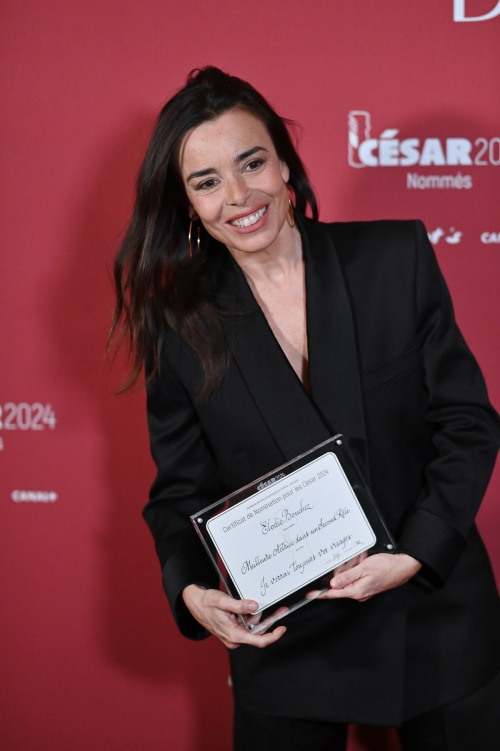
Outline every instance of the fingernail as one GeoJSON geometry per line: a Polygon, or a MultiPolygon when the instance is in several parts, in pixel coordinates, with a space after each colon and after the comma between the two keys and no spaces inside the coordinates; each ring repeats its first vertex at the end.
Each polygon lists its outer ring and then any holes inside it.
{"type": "Polygon", "coordinates": [[[248,603],[248,609],[251,610],[255,610],[258,608],[258,604],[255,602],[252,602],[248,603]]]}
{"type": "Polygon", "coordinates": [[[332,588],[336,588],[340,586],[340,582],[336,579],[332,579],[330,583],[330,585],[332,588]]]}

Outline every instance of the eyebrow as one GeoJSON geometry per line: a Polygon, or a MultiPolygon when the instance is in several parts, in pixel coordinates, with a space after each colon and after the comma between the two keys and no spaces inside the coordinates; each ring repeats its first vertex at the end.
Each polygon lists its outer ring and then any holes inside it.
{"type": "MultiPolygon", "coordinates": [[[[239,163],[255,153],[259,151],[268,151],[263,147],[255,146],[236,156],[234,160],[235,163],[239,163]]],[[[207,169],[200,170],[193,172],[187,177],[186,182],[188,182],[192,179],[206,176],[214,172],[216,172],[216,168],[205,168],[207,169]]]]}

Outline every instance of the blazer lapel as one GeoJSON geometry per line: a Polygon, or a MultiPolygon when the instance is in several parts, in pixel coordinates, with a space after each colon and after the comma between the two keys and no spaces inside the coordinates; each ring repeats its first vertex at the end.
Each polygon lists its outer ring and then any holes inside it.
{"type": "Polygon", "coordinates": [[[352,450],[359,462],[366,479],[370,480],[364,413],[353,314],[344,275],[335,246],[327,226],[298,215],[297,219],[302,238],[305,262],[308,350],[311,397],[322,412],[332,435],[338,432],[345,435],[352,450]]]}
{"type": "Polygon", "coordinates": [[[234,359],[261,414],[283,455],[286,462],[337,433],[344,433],[368,480],[368,467],[364,418],[352,312],[342,271],[334,245],[326,226],[296,214],[297,225],[301,233],[306,272],[306,301],[310,394],[306,391],[283,351],[256,300],[241,268],[225,248],[221,248],[223,260],[216,298],[217,303],[231,312],[244,308],[250,312],[244,316],[231,315],[222,321],[234,359]]]}

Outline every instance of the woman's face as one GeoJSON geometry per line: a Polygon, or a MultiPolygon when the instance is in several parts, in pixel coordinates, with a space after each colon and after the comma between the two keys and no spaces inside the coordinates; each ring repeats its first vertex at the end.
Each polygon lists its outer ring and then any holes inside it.
{"type": "Polygon", "coordinates": [[[289,226],[286,220],[289,196],[286,184],[289,178],[288,166],[278,159],[273,143],[262,121],[251,114],[241,110],[231,110],[212,121],[201,124],[187,133],[181,145],[180,154],[180,170],[190,204],[190,214],[192,218],[199,217],[208,232],[231,249],[247,252],[255,252],[269,247],[283,230],[289,226]]]}

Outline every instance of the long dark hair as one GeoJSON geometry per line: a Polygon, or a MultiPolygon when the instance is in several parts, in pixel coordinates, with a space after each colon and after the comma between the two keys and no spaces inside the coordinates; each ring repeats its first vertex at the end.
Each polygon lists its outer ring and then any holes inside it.
{"type": "Polygon", "coordinates": [[[221,311],[201,293],[200,282],[210,267],[209,253],[199,253],[190,258],[188,246],[189,204],[179,170],[179,150],[184,135],[191,129],[236,108],[247,111],[261,120],[268,131],[280,160],[288,165],[290,175],[288,185],[293,193],[295,209],[305,215],[308,205],[313,219],[318,219],[317,202],[303,165],[294,146],[288,128],[295,123],[279,116],[262,96],[248,83],[213,66],[190,71],[186,84],[162,108],[137,179],[135,203],[130,223],[118,251],[114,266],[114,280],[117,298],[107,345],[108,354],[115,340],[118,348],[127,338],[132,372],[116,393],[125,392],[136,382],[146,360],[147,384],[159,371],[164,321],[192,347],[201,361],[204,377],[196,399],[203,403],[219,383],[229,360],[221,323],[221,311]]]}

